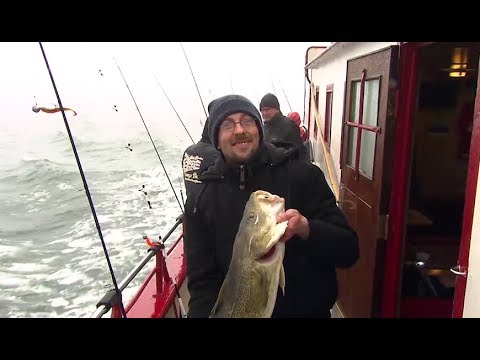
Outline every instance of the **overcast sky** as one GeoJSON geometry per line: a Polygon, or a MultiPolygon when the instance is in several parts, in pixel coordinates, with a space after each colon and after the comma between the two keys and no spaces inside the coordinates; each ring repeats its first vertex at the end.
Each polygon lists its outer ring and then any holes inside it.
{"type": "MultiPolygon", "coordinates": [[[[100,119],[111,118],[114,105],[124,111],[123,115],[134,115],[135,111],[131,97],[120,74],[116,60],[141,111],[152,120],[160,118],[178,122],[176,112],[190,128],[197,139],[201,129],[200,121],[205,118],[203,107],[182,48],[185,50],[205,107],[215,97],[233,93],[245,95],[257,105],[262,96],[268,92],[275,92],[280,102],[283,113],[288,114],[292,108],[303,116],[305,52],[310,45],[330,45],[326,42],[312,43],[220,43],[180,43],[176,42],[158,43],[75,43],[43,43],[44,48],[64,107],[73,107],[85,119],[93,119],[93,113],[100,119]],[[175,108],[174,110],[160,87],[159,82],[175,108]]],[[[37,115],[30,110],[36,103],[40,106],[52,106],[58,104],[39,45],[35,43],[0,43],[0,99],[4,110],[0,122],[0,129],[30,121],[37,115]]]]}

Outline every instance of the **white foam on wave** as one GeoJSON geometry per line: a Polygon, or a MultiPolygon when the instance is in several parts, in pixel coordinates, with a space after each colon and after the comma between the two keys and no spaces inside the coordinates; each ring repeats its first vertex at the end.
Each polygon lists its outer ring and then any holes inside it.
{"type": "MultiPolygon", "coordinates": [[[[56,239],[51,241],[45,244],[48,245],[53,245],[57,244],[68,243],[70,240],[70,238],[58,238],[60,239],[56,239]]],[[[71,233],[70,231],[69,233],[71,233]]]]}
{"type": "MultiPolygon", "coordinates": [[[[7,256],[14,256],[18,254],[22,249],[21,247],[17,246],[4,245],[0,245],[0,257],[7,256]]],[[[7,241],[3,239],[0,239],[0,242],[5,241],[7,241]]]]}
{"type": "Polygon", "coordinates": [[[1,291],[3,292],[0,292],[0,300],[7,301],[14,303],[17,299],[17,296],[11,294],[5,291],[1,291]]]}
{"type": "Polygon", "coordinates": [[[49,191],[45,190],[40,190],[42,191],[37,191],[32,194],[33,195],[33,199],[36,199],[37,201],[43,199],[47,199],[51,196],[50,195],[49,191]]]}
{"type": "Polygon", "coordinates": [[[75,189],[74,185],[63,183],[64,182],[57,184],[57,188],[61,190],[68,190],[75,189]]]}
{"type": "MultiPolygon", "coordinates": [[[[66,235],[70,236],[75,239],[79,239],[83,238],[88,235],[93,235],[94,223],[93,219],[91,218],[86,219],[88,220],[80,220],[75,223],[72,227],[70,231],[65,234],[66,235]]],[[[70,238],[69,243],[73,240],[71,239],[70,238]]]]}
{"type": "Polygon", "coordinates": [[[78,250],[75,248],[71,248],[69,249],[65,249],[60,252],[63,254],[67,254],[74,253],[78,250]]]}
{"type": "Polygon", "coordinates": [[[13,272],[14,273],[26,274],[42,272],[47,272],[51,267],[47,265],[43,264],[33,263],[14,263],[9,267],[9,271],[13,272]]]}
{"type": "Polygon", "coordinates": [[[83,237],[85,238],[74,239],[68,242],[68,246],[71,248],[80,249],[78,248],[88,249],[91,247],[93,242],[91,238],[87,237],[83,237]]]}
{"type": "Polygon", "coordinates": [[[46,280],[55,280],[59,284],[64,285],[68,285],[72,284],[76,282],[88,282],[88,276],[84,275],[80,270],[76,270],[69,268],[62,268],[55,272],[54,272],[47,276],[46,280]]]}
{"type": "Polygon", "coordinates": [[[32,291],[36,293],[41,293],[45,294],[52,293],[55,291],[53,289],[42,285],[43,284],[38,284],[33,286],[32,287],[32,291]]]}
{"type": "Polygon", "coordinates": [[[66,307],[69,303],[68,301],[63,298],[59,297],[60,298],[54,298],[49,300],[50,305],[55,308],[58,307],[66,307]]]}
{"type": "Polygon", "coordinates": [[[76,282],[87,282],[85,281],[89,278],[84,275],[78,272],[71,272],[69,275],[64,278],[60,279],[58,279],[58,283],[62,285],[68,285],[72,284],[76,282]]]}
{"type": "Polygon", "coordinates": [[[114,218],[113,214],[97,214],[97,217],[100,224],[104,224],[113,222],[114,218]]]}
{"type": "Polygon", "coordinates": [[[5,272],[0,272],[0,286],[9,288],[12,287],[26,286],[31,282],[28,278],[9,273],[5,272]]]}

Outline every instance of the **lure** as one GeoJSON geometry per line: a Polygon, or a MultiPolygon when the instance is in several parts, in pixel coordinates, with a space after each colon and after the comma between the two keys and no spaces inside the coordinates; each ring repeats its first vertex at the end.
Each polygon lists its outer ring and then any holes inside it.
{"type": "MultiPolygon", "coordinates": [[[[32,108],[32,109],[35,113],[39,113],[37,112],[42,111],[46,113],[55,113],[61,111],[61,109],[57,107],[53,108],[41,107],[34,105],[32,108]]],[[[75,114],[72,116],[76,116],[78,114],[72,109],[68,108],[64,108],[65,111],[68,110],[72,111],[75,114]]]]}

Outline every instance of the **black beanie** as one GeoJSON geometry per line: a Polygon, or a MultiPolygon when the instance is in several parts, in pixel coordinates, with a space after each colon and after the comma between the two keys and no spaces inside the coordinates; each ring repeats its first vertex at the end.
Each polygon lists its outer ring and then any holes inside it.
{"type": "Polygon", "coordinates": [[[208,130],[210,138],[215,148],[218,146],[218,135],[219,127],[223,120],[229,115],[233,113],[240,112],[245,113],[253,117],[257,124],[261,143],[263,139],[263,122],[260,114],[256,107],[252,103],[252,102],[245,97],[240,95],[227,95],[214,100],[209,107],[209,121],[208,130]]]}
{"type": "Polygon", "coordinates": [[[215,100],[212,100],[208,105],[208,107],[207,105],[208,113],[210,113],[211,107],[212,107],[215,100]]]}
{"type": "Polygon", "coordinates": [[[278,99],[274,94],[268,93],[266,95],[265,94],[261,100],[260,105],[260,107],[259,105],[260,110],[264,107],[269,107],[274,108],[280,110],[280,105],[278,99]]]}

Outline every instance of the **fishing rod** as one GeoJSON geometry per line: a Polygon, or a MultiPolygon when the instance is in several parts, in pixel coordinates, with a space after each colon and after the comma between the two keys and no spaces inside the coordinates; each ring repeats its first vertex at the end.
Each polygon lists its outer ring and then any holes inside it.
{"type": "MultiPolygon", "coordinates": [[[[172,230],[170,230],[166,236],[162,240],[158,226],[155,221],[155,214],[153,210],[152,204],[149,198],[144,184],[138,191],[142,192],[145,196],[150,212],[153,216],[155,224],[155,229],[158,235],[159,242],[151,242],[147,235],[144,235],[143,238],[146,242],[149,247],[149,251],[152,251],[156,254],[160,250],[162,253],[163,258],[164,268],[166,275],[170,280],[174,286],[180,309],[181,317],[186,319],[187,314],[176,282],[174,278],[170,276],[166,262],[167,257],[165,243],[167,239],[171,234],[176,227],[177,223],[172,230]]],[[[130,142],[125,148],[133,152],[130,142]]],[[[180,188],[180,194],[182,198],[182,203],[184,203],[182,190],[180,188]]],[[[176,309],[175,312],[177,314],[176,309]]]]}
{"type": "Polygon", "coordinates": [[[230,79],[230,85],[232,90],[232,94],[236,94],[235,93],[232,82],[231,77],[230,79]]]}
{"type": "Polygon", "coordinates": [[[272,76],[270,73],[270,77],[273,90],[274,94],[275,95],[276,95],[276,91],[273,80],[272,76]]]}
{"type": "MultiPolygon", "coordinates": [[[[180,313],[182,318],[187,318],[187,313],[181,297],[179,289],[174,277],[170,276],[167,266],[166,261],[167,256],[166,251],[165,240],[170,236],[169,232],[166,237],[162,239],[162,237],[160,234],[160,230],[156,229],[158,234],[159,242],[151,242],[149,238],[145,234],[144,239],[150,247],[154,246],[158,244],[162,253],[163,260],[164,264],[164,268],[167,276],[171,281],[174,287],[176,295],[177,296],[180,309],[180,313]]],[[[142,188],[138,190],[144,194],[148,204],[151,214],[155,215],[152,208],[150,200],[148,198],[148,194],[145,189],[145,185],[142,185],[142,188]]]]}
{"type": "Polygon", "coordinates": [[[186,205],[185,204],[185,202],[183,194],[182,185],[182,178],[179,177],[178,179],[179,181],[180,188],[179,192],[180,190],[180,195],[182,199],[182,204],[186,205]]]}
{"type": "Polygon", "coordinates": [[[113,58],[128,90],[135,105],[137,110],[146,130],[148,135],[157,155],[163,169],[177,201],[182,212],[183,213],[184,211],[182,207],[182,205],[176,193],[172,183],[161,158],[153,140],[146,124],[141,113],[136,101],[133,95],[120,67],[115,58],[113,58]]]}
{"type": "Polygon", "coordinates": [[[156,81],[158,85],[159,85],[168,101],[175,112],[177,116],[184,128],[190,138],[193,144],[194,143],[195,143],[187,128],[181,118],[174,106],[172,102],[170,100],[167,94],[162,86],[155,75],[156,74],[153,74],[156,81]]]}
{"type": "MultiPolygon", "coordinates": [[[[165,240],[170,234],[169,232],[163,241],[158,228],[156,230],[159,236],[159,242],[152,243],[146,234],[143,238],[151,248],[157,244],[161,250],[166,274],[173,284],[180,307],[181,318],[187,318],[187,314],[177,285],[174,278],[170,276],[166,262],[165,240]]],[[[163,163],[149,131],[134,97],[119,65],[115,58],[113,58],[135,105],[149,137],[158,157],[167,178],[173,191],[182,212],[183,213],[184,211],[177,196],[172,183],[170,179],[163,163]]],[[[150,211],[155,219],[155,214],[152,207],[151,202],[148,197],[148,193],[145,189],[145,185],[142,185],[142,188],[138,190],[144,194],[150,211]]],[[[183,122],[174,107],[164,89],[154,75],[158,85],[159,85],[176,113],[190,138],[194,142],[183,122]]],[[[132,151],[129,143],[126,148],[132,151]]],[[[183,195],[180,189],[180,193],[182,197],[182,204],[183,202],[183,195]]]]}
{"type": "Polygon", "coordinates": [[[290,109],[290,112],[293,112],[292,108],[290,104],[287,96],[285,92],[283,87],[282,87],[280,83],[281,88],[286,100],[288,105],[290,109]]]}
{"type": "Polygon", "coordinates": [[[101,229],[87,183],[76,148],[65,113],[65,110],[63,106],[47,59],[43,46],[41,42],[39,42],[40,48],[42,52],[50,77],[61,111],[67,131],[74,154],[81,176],[92,214],[99,235],[113,283],[123,318],[126,318],[126,312],[123,305],[121,292],[118,287],[117,283],[104,240],[101,229]]]}
{"type": "Polygon", "coordinates": [[[203,102],[198,86],[196,81],[191,67],[186,53],[182,44],[181,42],[180,44],[185,57],[191,73],[193,79],[199,96],[202,106],[204,110],[205,116],[208,117],[208,115],[203,102]]]}

